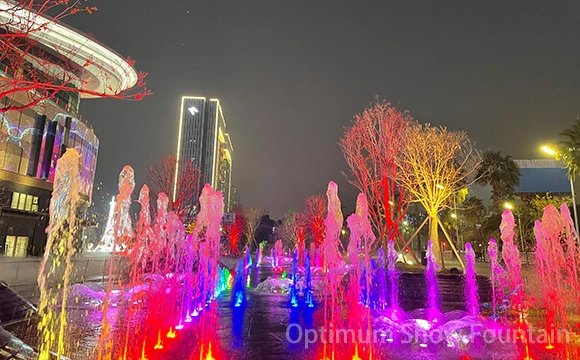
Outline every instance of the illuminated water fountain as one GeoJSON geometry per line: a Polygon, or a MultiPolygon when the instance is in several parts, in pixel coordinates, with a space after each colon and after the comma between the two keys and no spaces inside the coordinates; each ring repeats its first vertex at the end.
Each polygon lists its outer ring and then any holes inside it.
{"type": "MultiPolygon", "coordinates": [[[[361,331],[365,329],[371,330],[371,325],[370,306],[372,273],[370,252],[376,238],[374,234],[369,220],[367,199],[365,195],[361,193],[357,198],[356,209],[355,213],[348,217],[347,222],[350,232],[350,241],[347,250],[348,257],[352,267],[350,274],[349,299],[349,315],[348,317],[350,325],[357,331],[361,331]],[[362,262],[359,261],[362,254],[362,262]]],[[[359,344],[355,343],[354,351],[355,357],[359,356],[359,344]]],[[[372,353],[372,346],[367,352],[372,353]]]]}
{"type": "Polygon", "coordinates": [[[289,292],[290,302],[291,307],[298,307],[298,281],[299,277],[298,270],[298,250],[296,250],[293,255],[292,264],[292,273],[290,281],[290,288],[289,292]]]}
{"type": "Polygon", "coordinates": [[[76,217],[77,209],[80,198],[79,153],[72,149],[68,149],[57,164],[55,172],[54,189],[50,204],[50,223],[47,230],[48,236],[44,254],[40,267],[38,278],[40,297],[38,312],[40,317],[39,330],[40,341],[39,348],[39,359],[44,360],[49,359],[51,350],[59,356],[65,354],[67,342],[65,340],[65,335],[67,323],[67,306],[70,277],[72,270],[72,258],[75,252],[74,242],[77,236],[78,219],[76,217]]]}
{"type": "MultiPolygon", "coordinates": [[[[221,359],[215,298],[227,289],[231,282],[230,270],[220,267],[220,224],[223,207],[222,195],[208,186],[204,187],[200,201],[200,211],[192,234],[188,235],[177,215],[170,210],[167,196],[158,193],[155,217],[152,222],[148,188],[144,185],[139,194],[140,211],[134,226],[129,212],[134,184],[132,169],[125,166],[119,180],[119,193],[111,222],[114,236],[107,291],[92,290],[83,285],[68,286],[73,248],[69,246],[77,223],[74,212],[78,192],[74,191],[78,168],[78,155],[71,151],[59,162],[51,211],[49,242],[39,278],[41,290],[41,359],[48,359],[49,350],[68,356],[66,309],[71,305],[71,295],[91,306],[83,310],[95,317],[101,326],[100,340],[94,353],[78,354],[75,358],[125,360],[168,359],[181,340],[189,352],[186,358],[221,359]]],[[[398,253],[393,240],[373,258],[373,236],[365,196],[358,196],[356,213],[348,218],[350,238],[346,252],[342,253],[340,238],[343,220],[337,186],[331,182],[328,188],[328,215],[325,222],[326,235],[318,250],[314,242],[304,254],[304,268],[300,266],[300,249],[294,252],[288,280],[278,273],[259,284],[255,290],[246,290],[251,260],[249,248],[237,263],[230,301],[236,316],[243,318],[244,305],[262,288],[273,285],[271,293],[285,292],[291,307],[311,308],[320,303],[311,313],[318,313],[318,324],[328,329],[379,330],[381,338],[379,346],[356,343],[341,347],[330,343],[324,344],[318,359],[416,358],[449,359],[455,358],[512,359],[518,354],[517,344],[488,344],[477,338],[470,337],[471,326],[495,330],[535,327],[527,313],[532,300],[524,296],[521,265],[514,239],[515,222],[511,213],[503,213],[501,258],[498,244],[492,239],[488,248],[491,261],[493,297],[490,318],[486,317],[485,304],[479,304],[475,254],[470,244],[466,244],[466,270],[452,280],[464,285],[465,310],[443,312],[445,300],[440,285],[453,275],[439,274],[430,241],[428,247],[424,287],[417,289],[425,292],[425,307],[404,312],[400,301],[405,301],[404,275],[397,268],[398,253]],[[405,342],[405,329],[412,329],[417,336],[413,341],[405,342]],[[427,340],[439,331],[444,336],[438,344],[427,340]],[[509,309],[519,315],[518,320],[510,316],[509,309]],[[311,267],[311,262],[320,264],[323,268],[311,267]]],[[[573,332],[580,305],[577,238],[567,208],[548,207],[541,222],[536,223],[535,230],[537,238],[536,271],[540,279],[543,296],[537,299],[535,306],[545,311],[546,317],[541,319],[544,329],[563,328],[573,332]]],[[[550,338],[545,350],[562,359],[579,358],[578,349],[573,344],[550,338]]],[[[270,260],[273,268],[282,271],[286,260],[281,241],[276,241],[270,260]]],[[[527,350],[527,338],[522,338],[527,352],[521,354],[525,359],[533,358],[527,350]]],[[[255,257],[256,271],[260,263],[260,246],[255,257]]],[[[302,308],[291,313],[306,313],[302,308]]],[[[240,337],[244,334],[243,328],[238,327],[240,337]]]]}
{"type": "Polygon", "coordinates": [[[246,299],[246,282],[244,260],[239,259],[235,270],[236,274],[234,279],[234,283],[232,287],[232,305],[235,307],[239,307],[244,306],[246,299]]]}
{"type": "MultiPolygon", "coordinates": [[[[323,269],[326,274],[324,281],[323,308],[324,329],[337,328],[341,326],[341,312],[342,294],[340,290],[340,282],[342,275],[340,268],[342,264],[342,259],[339,250],[341,246],[339,236],[342,229],[343,219],[340,200],[338,196],[338,186],[333,182],[329,182],[327,192],[328,207],[327,216],[324,223],[326,228],[326,232],[322,248],[324,263],[323,269]]],[[[323,360],[330,359],[335,356],[335,344],[323,344],[323,360]]]]}
{"type": "Polygon", "coordinates": [[[248,246],[246,246],[244,256],[244,268],[247,269],[251,266],[252,266],[252,261],[251,254],[250,250],[248,246]]]}
{"type": "Polygon", "coordinates": [[[307,306],[311,308],[314,307],[314,298],[312,286],[311,263],[310,253],[307,253],[305,260],[305,273],[304,296],[304,301],[307,306]]]}
{"type": "Polygon", "coordinates": [[[534,228],[537,242],[536,259],[536,270],[541,282],[543,301],[543,307],[546,313],[545,318],[544,328],[548,334],[548,343],[545,348],[549,350],[555,349],[561,358],[574,359],[580,357],[580,350],[577,346],[570,346],[565,337],[556,336],[560,331],[564,330],[573,335],[578,342],[578,336],[569,318],[572,314],[576,316],[580,313],[580,290],[578,282],[578,268],[579,252],[577,244],[577,234],[574,228],[567,205],[563,204],[559,212],[553,205],[548,205],[545,210],[541,221],[536,221],[534,228]]]}
{"type": "Polygon", "coordinates": [[[471,316],[478,316],[480,311],[479,306],[479,298],[477,281],[476,276],[475,263],[475,253],[470,243],[465,243],[466,251],[466,257],[465,288],[465,297],[466,309],[471,316]]]}

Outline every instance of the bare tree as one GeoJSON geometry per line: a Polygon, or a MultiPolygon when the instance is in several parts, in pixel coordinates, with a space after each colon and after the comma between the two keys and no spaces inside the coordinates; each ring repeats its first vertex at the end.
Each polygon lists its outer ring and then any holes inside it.
{"type": "MultiPolygon", "coordinates": [[[[472,184],[476,180],[475,175],[482,157],[473,147],[466,133],[449,131],[443,127],[433,127],[428,124],[411,126],[405,129],[403,136],[405,137],[405,146],[397,158],[399,170],[399,179],[414,201],[422,204],[426,211],[430,222],[430,238],[432,242],[435,255],[441,266],[443,264],[439,234],[440,220],[438,216],[439,212],[450,204],[453,195],[472,184]]],[[[448,241],[450,246],[457,252],[452,241],[448,241]]],[[[449,239],[445,229],[441,226],[442,230],[449,239]]],[[[461,259],[458,255],[458,260],[462,263],[461,259]]]]}
{"type": "Polygon", "coordinates": [[[258,228],[260,224],[262,217],[266,214],[265,210],[261,208],[243,208],[243,214],[246,220],[245,232],[246,238],[246,247],[251,243],[255,243],[255,235],[258,228]]]}
{"type": "Polygon", "coordinates": [[[307,198],[305,202],[306,207],[305,210],[305,216],[308,223],[307,227],[312,241],[319,246],[324,240],[325,231],[326,229],[324,223],[327,211],[327,201],[325,196],[321,195],[314,195],[307,198]]]}
{"type": "Polygon", "coordinates": [[[282,224],[279,228],[279,233],[285,248],[294,249],[298,250],[298,255],[299,265],[303,264],[306,249],[305,242],[307,222],[307,216],[303,213],[290,210],[284,217],[282,220],[282,224]]]}
{"type": "Polygon", "coordinates": [[[355,116],[351,127],[346,129],[340,143],[345,159],[351,170],[352,177],[347,177],[350,183],[367,197],[369,204],[369,213],[372,224],[383,246],[391,239],[403,239],[399,228],[409,204],[406,189],[398,182],[399,170],[396,160],[404,150],[406,139],[403,134],[407,128],[416,123],[407,112],[400,111],[388,102],[384,101],[377,101],[362,113],[355,116]]]}
{"type": "Polygon", "coordinates": [[[240,241],[242,237],[246,232],[246,228],[247,224],[243,209],[244,208],[238,207],[234,210],[235,215],[235,219],[234,223],[229,226],[229,231],[230,251],[232,255],[236,255],[240,252],[239,245],[240,241]]]}
{"type": "Polygon", "coordinates": [[[203,184],[203,176],[200,168],[191,161],[181,161],[180,164],[177,186],[175,187],[176,156],[167,156],[149,168],[146,173],[146,177],[149,185],[154,194],[162,192],[166,194],[170,200],[170,207],[180,218],[186,224],[191,223],[194,219],[197,212],[198,200],[203,184]]]}

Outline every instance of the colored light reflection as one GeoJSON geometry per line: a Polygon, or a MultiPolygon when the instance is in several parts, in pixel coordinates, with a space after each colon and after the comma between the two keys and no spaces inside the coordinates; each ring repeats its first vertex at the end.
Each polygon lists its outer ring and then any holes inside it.
{"type": "Polygon", "coordinates": [[[163,349],[163,346],[161,340],[161,333],[159,329],[158,334],[158,339],[157,343],[154,347],[155,350],[163,349]]]}

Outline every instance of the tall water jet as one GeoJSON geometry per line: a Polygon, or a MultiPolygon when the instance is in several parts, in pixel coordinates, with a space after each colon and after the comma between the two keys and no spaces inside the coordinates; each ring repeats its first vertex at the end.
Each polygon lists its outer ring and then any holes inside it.
{"type": "Polygon", "coordinates": [[[394,240],[389,240],[387,247],[388,248],[387,257],[387,275],[390,287],[390,291],[389,304],[390,308],[395,309],[400,309],[399,300],[399,280],[400,274],[396,266],[398,254],[395,248],[394,240]]]}
{"type": "Polygon", "coordinates": [[[577,358],[579,349],[570,347],[565,339],[557,339],[552,336],[554,329],[571,331],[568,314],[578,314],[580,305],[578,297],[578,275],[576,271],[576,260],[578,256],[578,249],[574,242],[576,234],[571,220],[569,211],[564,203],[561,208],[561,214],[554,205],[548,205],[544,210],[542,221],[535,221],[534,232],[537,240],[536,261],[536,270],[541,281],[544,306],[546,310],[546,316],[545,329],[548,334],[548,342],[547,349],[553,349],[557,344],[559,354],[566,358],[577,358]],[[558,340],[563,340],[563,344],[558,344],[558,340]]]}
{"type": "Polygon", "coordinates": [[[221,235],[220,228],[220,224],[224,206],[222,193],[213,189],[208,183],[203,188],[200,200],[201,210],[197,218],[196,233],[196,240],[201,243],[200,250],[200,265],[203,275],[202,295],[203,299],[202,304],[205,304],[211,300],[218,276],[218,266],[220,254],[220,239],[221,235]]]}
{"type": "Polygon", "coordinates": [[[110,204],[108,216],[106,225],[102,237],[97,245],[94,249],[95,252],[108,252],[112,251],[112,249],[114,242],[114,223],[115,205],[116,203],[114,195],[110,204]]]}
{"type": "Polygon", "coordinates": [[[280,270],[282,270],[283,266],[283,262],[285,258],[285,252],[284,254],[283,244],[281,240],[277,240],[275,243],[276,263],[276,267],[280,270]]]}
{"type": "Polygon", "coordinates": [[[488,253],[490,258],[491,268],[492,301],[492,318],[497,319],[498,315],[497,313],[498,303],[503,306],[503,297],[505,288],[507,285],[505,270],[503,268],[500,264],[498,258],[498,247],[497,243],[494,239],[490,239],[488,247],[488,253]]]}
{"type": "Polygon", "coordinates": [[[290,302],[291,307],[298,307],[298,295],[297,291],[298,279],[298,255],[300,250],[296,249],[293,255],[292,264],[292,272],[289,292],[290,302]]]}
{"type": "Polygon", "coordinates": [[[360,317],[359,310],[359,302],[363,300],[361,297],[361,265],[359,259],[362,250],[361,247],[361,237],[359,233],[358,215],[354,213],[346,220],[351,232],[350,239],[347,249],[347,253],[348,259],[352,267],[349,274],[348,297],[348,309],[349,307],[348,315],[351,321],[357,322],[360,317]]]}
{"type": "Polygon", "coordinates": [[[387,290],[387,282],[386,271],[387,271],[384,251],[382,247],[378,249],[378,253],[377,280],[378,280],[375,288],[376,303],[374,305],[376,309],[383,310],[388,307],[387,290]]]}
{"type": "Polygon", "coordinates": [[[38,312],[41,320],[39,324],[39,360],[49,360],[51,351],[56,352],[59,357],[65,353],[66,310],[70,276],[73,267],[72,258],[75,252],[74,242],[77,237],[78,220],[76,214],[80,197],[81,181],[79,173],[80,154],[75,149],[68,149],[57,163],[53,187],[53,193],[50,203],[50,222],[47,230],[48,236],[44,254],[40,267],[38,278],[40,293],[38,312]],[[64,273],[57,272],[61,267],[64,260],[64,273]],[[62,304],[57,304],[59,297],[62,304]]]}
{"type": "Polygon", "coordinates": [[[273,247],[270,252],[271,265],[274,270],[278,269],[277,268],[277,262],[276,249],[277,248],[273,247]]]}
{"type": "Polygon", "coordinates": [[[311,262],[310,253],[307,252],[305,260],[305,277],[304,292],[305,302],[307,306],[311,308],[314,307],[314,302],[312,286],[311,269],[311,262]]]}
{"type": "Polygon", "coordinates": [[[428,300],[427,304],[429,312],[429,321],[436,322],[441,314],[441,307],[439,297],[437,274],[438,267],[437,262],[433,248],[433,243],[429,239],[428,243],[426,257],[427,255],[426,278],[427,292],[428,300]]]}
{"type": "MultiPolygon", "coordinates": [[[[130,270],[130,289],[136,289],[139,285],[146,269],[150,250],[149,246],[153,241],[154,235],[151,226],[151,219],[150,206],[149,189],[147,185],[142,186],[139,196],[139,203],[141,208],[137,225],[137,232],[134,245],[129,249],[128,255],[130,270]]],[[[127,310],[125,335],[123,360],[127,358],[127,353],[129,346],[130,335],[132,331],[131,327],[132,319],[138,311],[142,310],[143,304],[140,300],[141,294],[137,291],[131,291],[127,310]]],[[[142,352],[146,351],[143,346],[142,352]]]]}
{"type": "Polygon", "coordinates": [[[370,250],[376,238],[372,230],[368,215],[368,204],[366,196],[361,192],[357,198],[356,209],[355,213],[348,217],[347,222],[350,232],[350,240],[347,249],[347,253],[350,261],[353,266],[351,274],[351,285],[349,289],[351,292],[350,298],[351,310],[358,319],[359,317],[356,310],[359,301],[370,307],[371,280],[372,274],[370,255],[370,250]],[[361,264],[359,260],[359,255],[362,255],[362,267],[364,276],[361,277],[361,264]],[[364,295],[360,293],[362,280],[365,291],[364,295]]]}
{"type": "Polygon", "coordinates": [[[108,285],[103,305],[103,313],[101,333],[99,338],[98,351],[98,360],[103,359],[103,356],[110,358],[113,348],[113,343],[110,337],[111,325],[111,321],[109,318],[109,302],[114,283],[113,276],[115,269],[117,251],[124,249],[134,236],[130,214],[131,198],[132,193],[135,187],[134,172],[132,168],[126,165],[120,173],[118,183],[119,194],[115,205],[114,232],[114,240],[111,253],[108,277],[108,285]]]}
{"type": "Polygon", "coordinates": [[[234,279],[234,283],[232,287],[232,305],[235,307],[240,307],[244,305],[246,300],[245,279],[245,268],[243,259],[239,259],[236,268],[236,274],[234,279]]]}
{"type": "MultiPolygon", "coordinates": [[[[340,295],[339,289],[341,273],[340,272],[340,266],[342,261],[339,249],[341,245],[339,238],[343,222],[343,217],[340,200],[338,196],[338,188],[337,184],[331,181],[328,185],[327,193],[328,205],[328,209],[327,216],[325,220],[326,233],[322,247],[324,261],[323,268],[326,273],[324,281],[324,325],[325,329],[338,326],[340,321],[340,311],[338,307],[340,303],[339,295],[340,295]]],[[[331,350],[327,349],[327,344],[324,344],[323,355],[323,360],[326,360],[329,354],[333,357],[334,355],[335,344],[331,344],[331,350]]]]}
{"type": "Polygon", "coordinates": [[[580,245],[577,231],[575,228],[568,206],[564,202],[560,208],[561,216],[566,223],[564,227],[564,243],[566,247],[565,255],[566,259],[566,265],[567,275],[570,280],[570,284],[569,288],[571,292],[570,296],[575,303],[574,306],[576,313],[580,313],[580,280],[578,276],[574,276],[574,274],[578,274],[580,263],[580,245]]]}
{"type": "Polygon", "coordinates": [[[245,251],[245,269],[247,269],[252,265],[252,261],[251,254],[250,250],[248,246],[246,246],[245,251]]]}
{"type": "MultiPolygon", "coordinates": [[[[196,243],[200,243],[199,259],[198,268],[197,302],[200,308],[207,307],[211,302],[219,277],[220,240],[221,234],[220,229],[220,225],[224,207],[223,195],[220,191],[216,191],[207,183],[203,189],[200,198],[200,211],[197,218],[195,231],[193,239],[196,243]]],[[[202,359],[207,355],[206,352],[210,345],[212,339],[207,336],[208,330],[212,325],[215,320],[211,317],[205,316],[201,320],[199,326],[199,354],[202,359]]]]}
{"type": "Polygon", "coordinates": [[[523,285],[521,273],[521,262],[520,253],[514,242],[515,232],[515,220],[513,214],[508,209],[502,213],[502,221],[500,226],[501,236],[503,242],[502,251],[502,257],[506,266],[507,278],[509,290],[511,291],[511,301],[514,309],[519,312],[522,310],[523,302],[523,285]]]}
{"type": "Polygon", "coordinates": [[[479,315],[479,299],[475,265],[476,265],[475,257],[475,253],[471,245],[468,241],[465,245],[466,252],[466,256],[465,283],[464,293],[465,299],[466,309],[471,316],[475,316],[479,315]]]}

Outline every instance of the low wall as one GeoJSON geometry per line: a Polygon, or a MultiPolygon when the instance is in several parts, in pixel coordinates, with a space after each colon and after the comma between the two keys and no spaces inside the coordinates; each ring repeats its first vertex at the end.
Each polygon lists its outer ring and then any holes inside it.
{"type": "MultiPolygon", "coordinates": [[[[42,258],[31,257],[29,258],[12,258],[0,257],[0,280],[6,283],[12,288],[19,292],[22,296],[34,302],[38,295],[37,278],[42,258]]],[[[92,281],[103,282],[108,280],[109,269],[111,258],[110,254],[84,254],[73,257],[73,270],[70,277],[70,284],[92,281]]],[[[127,268],[125,262],[128,261],[124,258],[120,260],[121,264],[117,263],[116,268],[115,276],[120,275],[118,270],[127,268]]],[[[56,277],[63,277],[65,266],[64,261],[57,270],[56,277]]]]}

